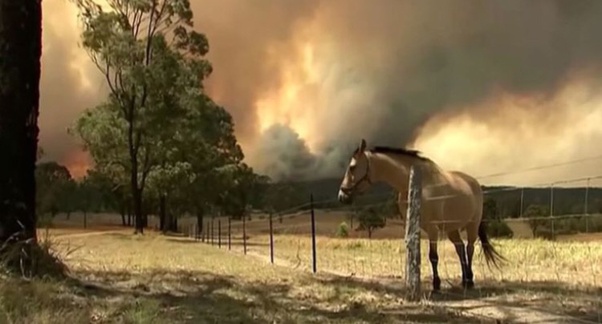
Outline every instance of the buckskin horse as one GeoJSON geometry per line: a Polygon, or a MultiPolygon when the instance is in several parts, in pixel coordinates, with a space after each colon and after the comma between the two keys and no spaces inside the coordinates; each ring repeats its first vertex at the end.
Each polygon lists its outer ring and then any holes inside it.
{"type": "Polygon", "coordinates": [[[444,232],[454,245],[461,264],[462,278],[462,286],[467,289],[474,288],[474,277],[472,269],[475,241],[480,239],[487,266],[492,264],[497,267],[505,260],[490,243],[482,217],[483,209],[483,193],[480,183],[474,178],[462,172],[443,170],[432,160],[421,155],[419,151],[402,148],[396,148],[377,146],[372,149],[366,149],[366,142],[363,138],[358,148],[354,151],[339,188],[338,199],[342,204],[350,204],[356,195],[364,193],[376,182],[385,182],[399,192],[398,205],[401,213],[406,197],[401,196],[408,191],[410,169],[413,165],[420,169],[422,176],[422,185],[420,219],[420,227],[427,234],[429,241],[429,258],[432,268],[432,283],[434,292],[441,290],[441,282],[438,272],[438,259],[437,244],[440,231],[444,232]],[[467,242],[465,246],[460,233],[465,228],[467,235],[467,242]]]}

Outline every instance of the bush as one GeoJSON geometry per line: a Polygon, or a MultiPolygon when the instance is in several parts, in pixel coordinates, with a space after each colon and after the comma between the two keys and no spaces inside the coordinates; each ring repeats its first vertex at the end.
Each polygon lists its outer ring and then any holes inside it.
{"type": "Polygon", "coordinates": [[[378,209],[374,207],[368,207],[363,209],[358,216],[359,225],[357,230],[364,230],[368,232],[368,238],[372,238],[372,235],[375,230],[379,228],[383,228],[386,224],[385,219],[378,209]]]}
{"type": "Polygon", "coordinates": [[[509,238],[513,237],[513,232],[509,226],[502,220],[492,220],[488,222],[488,231],[491,237],[505,237],[509,238]]]}
{"type": "Polygon", "coordinates": [[[336,236],[342,238],[347,238],[349,235],[349,230],[348,226],[346,222],[341,222],[338,226],[336,233],[336,236]]]}
{"type": "MultiPolygon", "coordinates": [[[[51,241],[47,238],[39,238],[37,242],[30,239],[23,241],[19,241],[4,245],[0,250],[0,273],[5,275],[8,274],[14,274],[28,278],[36,277],[41,278],[45,278],[65,279],[69,271],[66,265],[54,248],[56,243],[51,241]]],[[[75,250],[70,250],[62,257],[66,257],[75,250]]]]}

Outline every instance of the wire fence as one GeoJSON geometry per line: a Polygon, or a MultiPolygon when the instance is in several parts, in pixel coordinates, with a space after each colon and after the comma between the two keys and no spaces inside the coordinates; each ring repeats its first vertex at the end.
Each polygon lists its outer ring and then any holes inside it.
{"type": "MultiPolygon", "coordinates": [[[[489,233],[497,249],[509,261],[499,269],[489,269],[477,251],[473,265],[477,288],[478,300],[498,305],[508,303],[504,298],[523,298],[532,312],[548,310],[552,302],[541,302],[541,310],[533,300],[537,296],[553,296],[561,306],[554,308],[554,312],[574,322],[591,323],[602,323],[602,227],[602,175],[519,188],[511,187],[492,188],[485,192],[485,215],[489,233]]],[[[276,213],[255,213],[236,220],[225,217],[206,219],[201,232],[197,224],[189,224],[188,229],[189,236],[197,240],[232,252],[263,258],[269,262],[312,272],[320,272],[369,280],[389,281],[402,286],[405,275],[406,251],[404,240],[405,221],[402,215],[387,211],[390,201],[361,206],[345,206],[332,209],[333,201],[312,202],[309,198],[307,203],[276,213]],[[375,221],[362,213],[371,208],[386,214],[373,227],[365,225],[375,221]]],[[[459,259],[452,243],[442,234],[439,239],[439,274],[444,283],[442,295],[447,296],[448,300],[461,299],[466,302],[467,292],[454,290],[459,284],[461,273],[459,259]]],[[[431,271],[428,255],[428,240],[422,235],[420,272],[425,291],[430,289],[431,271]]]]}

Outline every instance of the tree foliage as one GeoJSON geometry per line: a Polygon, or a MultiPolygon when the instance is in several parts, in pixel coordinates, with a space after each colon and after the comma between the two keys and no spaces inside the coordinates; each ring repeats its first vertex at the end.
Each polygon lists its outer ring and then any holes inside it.
{"type": "MultiPolygon", "coordinates": [[[[99,70],[104,74],[110,93],[105,102],[87,111],[77,122],[73,131],[81,138],[85,148],[89,151],[99,171],[111,175],[115,181],[129,184],[138,231],[143,232],[142,220],[144,191],[149,180],[156,186],[155,192],[169,191],[169,183],[190,177],[193,168],[188,161],[181,161],[182,146],[188,141],[191,130],[186,128],[199,126],[199,119],[189,117],[222,113],[203,92],[202,81],[211,73],[211,66],[204,56],[208,51],[208,42],[205,36],[192,30],[193,14],[188,0],[109,0],[107,10],[94,0],[74,0],[78,7],[83,26],[82,43],[99,70]]],[[[204,134],[206,129],[196,129],[204,134]]]]}
{"type": "Polygon", "coordinates": [[[546,227],[551,223],[544,218],[550,216],[550,211],[549,207],[542,205],[536,204],[532,204],[527,207],[522,216],[529,219],[529,224],[533,232],[534,236],[539,236],[543,233],[539,233],[543,230],[546,231],[546,227]]]}
{"type": "Polygon", "coordinates": [[[488,197],[484,200],[483,207],[483,218],[485,219],[492,220],[496,220],[500,218],[499,212],[496,200],[490,197],[488,197]]]}
{"type": "Polygon", "coordinates": [[[254,202],[259,204],[259,206],[264,206],[260,199],[266,187],[267,178],[256,175],[252,168],[243,163],[238,167],[232,170],[229,175],[229,185],[218,201],[219,206],[223,209],[224,212],[236,219],[240,219],[250,213],[254,202]]]}
{"type": "Polygon", "coordinates": [[[385,216],[382,212],[382,208],[380,208],[373,206],[369,206],[364,208],[359,212],[358,219],[359,225],[358,230],[366,230],[370,239],[374,231],[379,228],[383,228],[386,224],[386,220],[385,216]]]}
{"type": "Polygon", "coordinates": [[[76,185],[68,169],[64,166],[52,161],[38,164],[35,172],[35,176],[37,185],[36,192],[37,211],[39,216],[50,216],[52,219],[60,210],[69,213],[74,210],[73,200],[72,197],[76,189],[76,185]]]}
{"type": "Polygon", "coordinates": [[[234,134],[234,125],[231,115],[208,96],[203,89],[203,82],[212,71],[211,64],[204,58],[210,48],[206,36],[193,30],[193,14],[188,0],[108,0],[105,8],[94,0],[73,0],[78,7],[83,28],[82,43],[99,70],[103,73],[110,92],[106,100],[97,106],[89,109],[80,117],[71,130],[81,141],[94,160],[96,170],[117,186],[121,195],[131,202],[136,219],[137,232],[143,232],[145,215],[156,208],[161,217],[161,228],[176,230],[175,216],[187,213],[195,214],[200,220],[207,211],[216,207],[235,216],[241,216],[249,204],[259,204],[260,183],[265,183],[242,161],[244,156],[234,134]]]}

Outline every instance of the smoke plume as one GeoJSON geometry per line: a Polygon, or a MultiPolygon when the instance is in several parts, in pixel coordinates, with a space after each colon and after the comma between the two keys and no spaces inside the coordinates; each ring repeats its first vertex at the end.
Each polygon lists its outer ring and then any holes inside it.
{"type": "MultiPolygon", "coordinates": [[[[293,1],[265,0],[193,1],[196,28],[208,35],[214,72],[207,82],[207,89],[215,99],[233,114],[239,139],[243,145],[248,162],[258,170],[276,178],[301,179],[341,175],[353,147],[364,137],[371,144],[400,146],[409,145],[422,150],[445,168],[459,169],[478,176],[598,155],[595,144],[602,140],[602,97],[598,96],[602,78],[602,40],[597,33],[602,27],[602,2],[593,0],[569,1],[423,1],[381,0],[378,4],[359,0],[301,0],[293,1]]],[[[71,25],[52,23],[52,19],[63,22],[69,5],[45,2],[45,51],[42,90],[42,144],[54,158],[68,161],[79,152],[62,129],[84,108],[100,100],[104,94],[96,73],[77,44],[77,30],[71,25]]],[[[484,182],[520,182],[524,184],[565,179],[601,173],[602,162],[596,160],[577,166],[553,168],[545,172],[501,176],[484,182]]]]}

